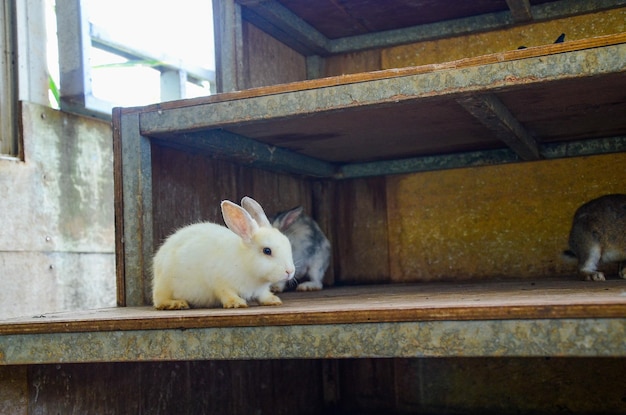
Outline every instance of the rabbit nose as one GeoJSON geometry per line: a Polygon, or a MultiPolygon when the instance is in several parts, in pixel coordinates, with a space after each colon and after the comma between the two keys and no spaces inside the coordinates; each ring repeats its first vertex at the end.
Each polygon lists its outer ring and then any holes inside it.
{"type": "Polygon", "coordinates": [[[287,278],[285,279],[289,280],[293,278],[295,274],[295,270],[287,270],[285,271],[287,278]]]}

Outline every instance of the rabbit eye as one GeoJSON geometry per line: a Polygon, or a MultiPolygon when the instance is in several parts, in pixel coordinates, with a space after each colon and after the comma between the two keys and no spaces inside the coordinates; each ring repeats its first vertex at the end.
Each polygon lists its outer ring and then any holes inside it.
{"type": "Polygon", "coordinates": [[[266,255],[270,256],[272,255],[272,251],[269,247],[265,247],[264,249],[263,247],[263,253],[266,255]]]}

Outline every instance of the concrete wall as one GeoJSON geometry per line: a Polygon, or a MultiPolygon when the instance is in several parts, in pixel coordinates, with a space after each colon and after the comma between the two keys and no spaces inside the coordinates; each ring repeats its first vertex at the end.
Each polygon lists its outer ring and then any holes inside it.
{"type": "Polygon", "coordinates": [[[115,306],[114,212],[113,205],[113,161],[110,123],[68,114],[31,103],[21,103],[24,161],[0,159],[0,318],[69,310],[115,306]]]}

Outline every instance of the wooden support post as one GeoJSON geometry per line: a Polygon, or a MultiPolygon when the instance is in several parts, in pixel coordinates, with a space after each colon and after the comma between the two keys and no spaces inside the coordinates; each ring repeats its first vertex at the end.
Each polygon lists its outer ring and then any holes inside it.
{"type": "Polygon", "coordinates": [[[233,0],[217,0],[213,2],[214,26],[215,30],[216,88],[218,93],[234,91],[239,90],[243,88],[243,49],[242,30],[241,7],[233,0]]]}
{"type": "Polygon", "coordinates": [[[531,21],[533,18],[531,7],[529,0],[505,0],[510,10],[514,22],[518,23],[531,21]]]}
{"type": "MultiPolygon", "coordinates": [[[[17,140],[18,134],[18,99],[17,95],[18,91],[17,63],[11,58],[16,53],[15,24],[15,10],[13,2],[3,2],[0,6],[0,47],[3,53],[0,56],[0,92],[0,115],[2,118],[0,124],[0,156],[19,156],[23,159],[23,154],[20,155],[20,147],[17,140]]],[[[30,75],[30,71],[24,71],[26,76],[30,75]]]]}
{"type": "Polygon", "coordinates": [[[281,41],[293,49],[305,56],[316,55],[324,55],[329,53],[329,40],[325,36],[312,26],[296,15],[278,1],[238,0],[237,3],[243,6],[242,15],[245,19],[281,41]]]}
{"type": "Polygon", "coordinates": [[[139,134],[139,117],[137,113],[123,114],[117,107],[113,114],[113,122],[115,177],[116,223],[116,259],[118,295],[117,301],[119,306],[142,306],[150,303],[151,260],[153,253],[152,193],[151,154],[150,140],[139,134]]]}
{"type": "Polygon", "coordinates": [[[505,143],[519,155],[523,160],[537,160],[541,158],[536,140],[531,135],[510,112],[498,98],[495,94],[489,94],[456,99],[459,104],[460,104],[483,124],[495,133],[498,138],[505,143]]]}

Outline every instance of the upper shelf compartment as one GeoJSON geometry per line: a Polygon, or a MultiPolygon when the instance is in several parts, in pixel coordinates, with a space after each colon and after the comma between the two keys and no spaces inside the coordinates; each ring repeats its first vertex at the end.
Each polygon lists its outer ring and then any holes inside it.
{"type": "MultiPolygon", "coordinates": [[[[385,0],[384,6],[368,0],[320,0],[312,3],[308,0],[234,0],[241,8],[241,17],[305,56],[316,55],[325,56],[368,49],[412,43],[432,39],[438,39],[496,30],[522,24],[529,24],[570,17],[619,7],[625,4],[622,0],[579,1],[573,0],[477,0],[473,1],[451,0],[444,2],[434,2],[430,0],[385,0]]],[[[577,29],[576,24],[568,27],[570,37],[577,29]]]]}
{"type": "Polygon", "coordinates": [[[626,63],[626,33],[505,52],[445,63],[326,78],[222,94],[206,98],[173,102],[126,111],[139,111],[141,135],[159,139],[164,143],[209,150],[218,156],[261,167],[323,177],[346,178],[525,160],[533,160],[616,151],[626,148],[626,63]]]}

